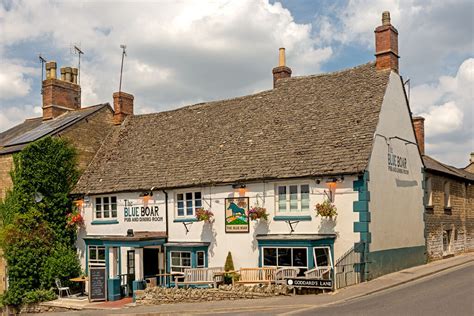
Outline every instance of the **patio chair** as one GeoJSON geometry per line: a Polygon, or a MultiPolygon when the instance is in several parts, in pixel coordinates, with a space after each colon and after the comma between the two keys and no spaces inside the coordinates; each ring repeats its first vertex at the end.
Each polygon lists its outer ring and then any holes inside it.
{"type": "Polygon", "coordinates": [[[55,283],[58,290],[58,295],[59,293],[60,298],[62,298],[62,293],[65,292],[66,292],[68,298],[69,297],[71,296],[70,292],[70,288],[68,287],[63,287],[61,284],[61,280],[60,282],[59,278],[55,278],[55,283]]]}

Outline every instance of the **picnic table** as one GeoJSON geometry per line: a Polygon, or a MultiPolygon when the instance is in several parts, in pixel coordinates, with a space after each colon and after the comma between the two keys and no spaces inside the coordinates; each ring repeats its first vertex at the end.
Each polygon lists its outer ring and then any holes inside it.
{"type": "Polygon", "coordinates": [[[83,277],[78,277],[69,279],[69,281],[74,282],[80,282],[81,284],[81,296],[84,296],[85,294],[85,284],[87,280],[88,282],[88,277],[82,276],[83,277]]]}

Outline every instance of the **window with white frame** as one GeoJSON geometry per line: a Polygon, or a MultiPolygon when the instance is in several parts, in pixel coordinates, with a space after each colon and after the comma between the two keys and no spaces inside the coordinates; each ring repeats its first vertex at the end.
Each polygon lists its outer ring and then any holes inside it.
{"type": "Polygon", "coordinates": [[[184,193],[178,193],[176,197],[177,201],[176,207],[177,209],[177,217],[194,217],[196,209],[202,208],[202,196],[201,192],[186,192],[184,193]]]}
{"type": "Polygon", "coordinates": [[[289,247],[264,247],[262,253],[262,257],[263,266],[278,267],[296,267],[300,269],[299,275],[301,275],[306,271],[308,267],[307,252],[307,248],[289,247]]]}
{"type": "Polygon", "coordinates": [[[103,246],[88,246],[88,258],[89,264],[96,264],[105,265],[105,255],[106,257],[105,251],[105,247],[103,246]]]}
{"type": "Polygon", "coordinates": [[[115,196],[106,196],[102,197],[96,197],[95,200],[95,219],[102,219],[117,218],[117,197],[115,196]]]}
{"type": "Polygon", "coordinates": [[[431,177],[427,177],[425,183],[425,199],[426,207],[431,207],[432,205],[432,181],[431,177]]]}
{"type": "Polygon", "coordinates": [[[329,247],[315,247],[314,250],[314,259],[315,265],[317,268],[321,268],[332,267],[332,259],[330,249],[329,247]]]}
{"type": "Polygon", "coordinates": [[[445,209],[449,209],[451,207],[450,190],[450,183],[446,181],[444,184],[444,207],[445,209]]]}
{"type": "Polygon", "coordinates": [[[184,269],[190,268],[192,267],[191,258],[191,252],[179,251],[172,251],[171,254],[171,264],[170,266],[171,272],[184,272],[184,269]]]}
{"type": "Polygon", "coordinates": [[[201,268],[205,267],[205,252],[203,251],[197,251],[196,254],[196,266],[197,268],[201,268]]]}
{"type": "Polygon", "coordinates": [[[276,206],[277,212],[283,213],[294,212],[310,212],[310,189],[308,184],[292,184],[290,185],[277,185],[276,206]]]}

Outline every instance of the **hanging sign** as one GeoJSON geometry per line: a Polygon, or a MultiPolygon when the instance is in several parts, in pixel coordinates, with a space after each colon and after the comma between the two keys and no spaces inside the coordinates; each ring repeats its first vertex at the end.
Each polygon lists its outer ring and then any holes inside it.
{"type": "Polygon", "coordinates": [[[89,301],[105,301],[107,298],[107,285],[106,270],[105,266],[89,266],[89,301]]]}
{"type": "Polygon", "coordinates": [[[333,287],[333,282],[332,280],[324,279],[316,279],[296,278],[292,278],[290,279],[286,279],[287,285],[289,286],[298,287],[311,288],[328,289],[332,289],[333,287]]]}
{"type": "Polygon", "coordinates": [[[249,197],[239,197],[235,198],[225,198],[225,229],[226,233],[249,233],[249,220],[248,216],[249,204],[249,197]]]}

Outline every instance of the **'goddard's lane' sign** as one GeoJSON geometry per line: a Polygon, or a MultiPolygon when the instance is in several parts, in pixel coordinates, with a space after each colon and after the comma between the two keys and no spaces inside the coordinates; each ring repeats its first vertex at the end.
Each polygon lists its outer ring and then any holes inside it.
{"type": "Polygon", "coordinates": [[[290,278],[292,279],[287,279],[287,285],[289,286],[298,287],[313,288],[328,289],[332,289],[333,287],[333,280],[317,279],[295,278],[290,278]]]}
{"type": "Polygon", "coordinates": [[[124,215],[124,222],[162,222],[163,218],[160,214],[159,207],[155,205],[134,205],[132,201],[128,200],[125,200],[124,215]]]}

